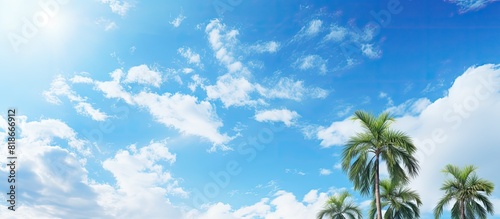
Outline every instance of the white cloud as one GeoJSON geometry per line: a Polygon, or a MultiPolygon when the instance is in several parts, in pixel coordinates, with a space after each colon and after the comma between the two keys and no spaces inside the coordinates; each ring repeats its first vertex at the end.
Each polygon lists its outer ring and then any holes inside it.
{"type": "MultiPolygon", "coordinates": [[[[308,92],[309,96],[316,98],[323,98],[327,96],[328,92],[319,88],[304,88],[301,81],[294,82],[293,80],[286,78],[281,79],[276,86],[274,84],[272,89],[265,88],[264,86],[250,82],[251,72],[241,62],[236,60],[234,53],[234,48],[238,46],[236,37],[239,33],[236,29],[228,30],[224,24],[221,24],[219,20],[215,19],[210,22],[206,27],[205,31],[212,49],[214,51],[216,58],[221,64],[227,68],[228,73],[218,77],[215,85],[208,85],[203,88],[207,91],[207,96],[209,100],[220,99],[226,108],[230,106],[254,106],[258,104],[265,104],[264,100],[260,99],[253,99],[251,95],[256,91],[264,98],[279,98],[299,100],[303,97],[303,92],[308,92]],[[287,86],[292,84],[292,88],[287,86]],[[300,90],[300,94],[295,92],[300,90]]],[[[192,91],[197,86],[193,85],[189,87],[192,91]]],[[[274,47],[275,44],[271,42],[270,46],[274,47]]],[[[320,66],[320,69],[327,68],[320,66]]]]}
{"type": "Polygon", "coordinates": [[[129,69],[128,73],[124,81],[122,82],[129,83],[135,83],[147,85],[151,85],[156,87],[160,86],[162,82],[162,78],[160,73],[156,71],[151,69],[146,65],[138,65],[140,66],[135,66],[129,69]]]}
{"type": "Polygon", "coordinates": [[[223,145],[232,139],[226,134],[219,133],[219,130],[223,125],[222,121],[218,117],[213,106],[207,101],[198,101],[196,97],[177,93],[175,94],[164,93],[162,96],[154,93],[142,92],[134,96],[134,102],[140,106],[147,108],[157,121],[169,127],[175,128],[183,134],[187,134],[201,137],[206,139],[214,144],[212,150],[216,148],[215,146],[219,147],[224,150],[229,149],[223,145]]]}
{"type": "Polygon", "coordinates": [[[337,116],[339,117],[343,117],[350,113],[353,107],[352,105],[347,105],[349,106],[345,106],[344,109],[337,112],[337,116]]]}
{"type": "Polygon", "coordinates": [[[176,156],[169,152],[165,142],[152,142],[148,145],[137,150],[134,145],[128,150],[119,150],[114,157],[105,160],[102,164],[104,169],[112,173],[116,181],[116,188],[105,184],[93,184],[92,186],[100,195],[97,201],[100,205],[109,210],[108,214],[116,218],[132,218],[145,217],[152,218],[156,217],[177,218],[181,218],[181,212],[171,204],[165,196],[179,195],[183,196],[188,195],[183,189],[177,186],[178,182],[169,171],[165,170],[163,162],[172,164],[176,161],[176,156]],[[147,211],[143,212],[145,206],[147,206],[147,211]],[[137,206],[137,202],[143,203],[137,206]]]}
{"type": "Polygon", "coordinates": [[[298,67],[301,70],[307,70],[314,69],[318,70],[320,74],[325,74],[327,71],[326,63],[328,62],[318,55],[306,55],[308,56],[303,56],[298,58],[295,62],[294,65],[298,67]]]}
{"type": "MultiPolygon", "coordinates": [[[[178,182],[165,167],[165,163],[171,164],[175,163],[176,156],[169,152],[165,142],[152,142],[147,146],[137,149],[133,145],[127,150],[120,150],[113,157],[105,159],[102,163],[103,170],[109,170],[116,182],[112,184],[98,183],[91,179],[85,167],[85,157],[89,156],[87,150],[83,153],[74,153],[65,147],[72,147],[78,141],[76,132],[62,121],[51,119],[28,122],[26,116],[18,116],[18,126],[22,133],[17,138],[18,144],[23,146],[17,149],[19,166],[18,170],[24,174],[17,175],[19,191],[24,203],[16,206],[16,212],[8,212],[7,208],[0,208],[0,214],[7,218],[14,218],[7,216],[15,214],[17,218],[74,218],[78,219],[91,218],[133,218],[144,217],[183,218],[182,211],[170,203],[167,197],[172,196],[187,196],[186,192],[178,186],[178,182]]],[[[1,167],[0,171],[2,175],[7,174],[6,161],[0,160],[1,167]]],[[[6,151],[2,149],[0,156],[7,156],[6,151]]],[[[0,121],[4,119],[0,115],[0,121]]],[[[4,194],[0,197],[6,198],[4,194]]]]}
{"type": "Polygon", "coordinates": [[[445,2],[449,2],[457,5],[458,7],[459,5],[459,12],[461,13],[465,13],[473,11],[477,11],[487,6],[487,5],[495,2],[499,0],[445,0],[445,2]]]}
{"type": "Polygon", "coordinates": [[[283,122],[286,126],[290,126],[294,124],[295,120],[300,116],[297,112],[288,110],[289,109],[275,109],[271,110],[268,110],[257,112],[254,119],[260,122],[283,122]]]}
{"type": "MultiPolygon", "coordinates": [[[[285,169],[285,173],[289,173],[298,175],[302,176],[306,175],[306,173],[297,169],[285,169]]],[[[268,185],[268,187],[276,187],[272,189],[274,190],[275,192],[277,187],[275,184],[276,184],[275,181],[271,181],[268,185]]]]}
{"type": "Polygon", "coordinates": [[[192,51],[191,48],[179,48],[178,51],[179,54],[181,54],[181,56],[187,59],[188,63],[198,65],[196,66],[200,66],[201,62],[201,60],[200,55],[192,51]]]}
{"type": "Polygon", "coordinates": [[[328,127],[321,126],[316,129],[316,138],[321,141],[320,145],[323,147],[330,147],[335,145],[340,146],[345,144],[349,138],[358,132],[362,130],[359,121],[354,121],[349,118],[344,119],[346,120],[334,122],[328,127]]]}
{"type": "Polygon", "coordinates": [[[224,75],[219,77],[215,85],[206,86],[207,97],[210,99],[220,99],[226,108],[231,106],[235,106],[256,105],[258,102],[252,99],[250,95],[255,89],[254,85],[248,81],[243,77],[236,78],[229,74],[224,75]]]}
{"type": "Polygon", "coordinates": [[[44,144],[50,144],[53,140],[55,138],[63,139],[67,140],[69,146],[75,149],[83,154],[88,155],[90,151],[85,146],[86,141],[77,138],[77,133],[65,123],[59,120],[51,119],[47,119],[40,121],[26,122],[27,118],[23,118],[20,126],[22,131],[22,135],[25,140],[33,142],[38,141],[44,144]]]}
{"type": "Polygon", "coordinates": [[[84,115],[90,116],[93,120],[98,121],[105,121],[109,116],[102,112],[98,109],[93,108],[91,104],[84,102],[80,102],[75,105],[75,107],[76,111],[81,114],[84,115]]]}
{"type": "MultiPolygon", "coordinates": [[[[500,148],[495,146],[500,140],[497,129],[491,128],[500,124],[500,117],[498,113],[500,109],[500,65],[487,65],[468,68],[462,75],[457,78],[444,96],[432,102],[426,98],[421,98],[415,101],[410,100],[400,105],[398,110],[402,116],[396,117],[396,121],[392,127],[397,130],[405,131],[413,140],[418,149],[416,156],[420,163],[419,175],[411,183],[411,187],[417,190],[422,198],[423,203],[422,212],[431,213],[433,208],[443,193],[439,189],[445,178],[441,170],[445,165],[450,164],[461,166],[471,164],[479,167],[478,173],[480,177],[496,182],[500,181],[497,168],[498,164],[497,154],[500,154],[500,148]]],[[[348,138],[361,130],[360,123],[347,119],[342,121],[334,122],[329,128],[320,127],[316,129],[316,138],[321,140],[321,146],[344,145],[348,138]]],[[[500,192],[494,192],[491,200],[499,200],[500,192]]],[[[311,136],[313,128],[303,130],[311,136]]],[[[387,94],[381,92],[380,97],[387,98],[387,94]]],[[[495,208],[500,208],[500,202],[495,202],[495,208]]],[[[387,175],[387,170],[382,168],[380,172],[387,175]]]]}
{"type": "Polygon", "coordinates": [[[108,4],[112,11],[112,12],[121,16],[125,16],[129,10],[129,9],[133,7],[134,6],[130,3],[126,1],[112,0],[100,0],[100,2],[104,4],[108,4]]]}
{"type": "Polygon", "coordinates": [[[315,20],[311,20],[307,25],[308,26],[303,26],[301,29],[294,38],[294,40],[300,40],[300,38],[307,37],[313,37],[317,35],[322,29],[323,21],[322,21],[318,19],[313,19],[315,20]]]}
{"type": "Polygon", "coordinates": [[[309,25],[306,31],[305,32],[307,35],[312,36],[316,35],[319,31],[320,32],[322,25],[323,22],[320,20],[312,20],[309,24],[309,25]]]}
{"type": "Polygon", "coordinates": [[[178,27],[180,26],[182,22],[186,17],[184,15],[180,14],[175,18],[175,19],[170,22],[169,23],[173,25],[173,26],[177,28],[178,27]]]}
{"type": "Polygon", "coordinates": [[[121,69],[117,69],[111,73],[110,74],[113,80],[111,81],[103,81],[105,82],[97,81],[95,83],[95,89],[103,92],[104,93],[106,98],[118,98],[123,100],[127,103],[131,105],[134,105],[131,94],[126,91],[125,90],[120,83],[120,81],[124,74],[122,70],[121,69]]]}
{"type": "Polygon", "coordinates": [[[234,216],[237,218],[244,219],[252,219],[257,217],[264,218],[267,212],[270,212],[271,208],[272,207],[267,204],[269,202],[269,198],[263,198],[258,202],[250,206],[245,206],[239,209],[234,212],[234,216]]]}
{"type": "MultiPolygon", "coordinates": [[[[479,176],[494,182],[500,180],[495,163],[498,159],[496,155],[500,153],[499,148],[494,146],[500,141],[500,137],[497,131],[487,127],[496,127],[500,122],[498,114],[500,107],[500,70],[498,65],[484,65],[477,67],[471,67],[456,79],[446,95],[431,103],[426,100],[417,101],[413,108],[417,108],[420,114],[416,115],[406,115],[398,118],[394,126],[398,129],[407,132],[414,140],[419,150],[417,156],[420,162],[421,168],[419,176],[413,180],[411,185],[420,193],[424,204],[422,208],[423,212],[431,212],[437,201],[443,194],[439,189],[444,179],[444,175],[440,171],[447,163],[461,166],[471,164],[479,167],[479,176]]],[[[500,197],[500,193],[493,193],[495,199],[500,197]]]]}
{"type": "Polygon", "coordinates": [[[322,175],[326,175],[324,176],[329,175],[333,172],[331,170],[323,168],[321,168],[319,172],[321,176],[322,175]]]}
{"type": "Polygon", "coordinates": [[[337,55],[329,57],[328,63],[335,63],[330,71],[336,71],[348,69],[362,62],[361,60],[365,57],[372,59],[376,59],[381,57],[383,52],[380,47],[380,41],[375,40],[380,32],[379,27],[370,23],[361,28],[357,27],[355,23],[349,22],[344,25],[335,23],[330,26],[328,34],[326,34],[320,42],[318,46],[328,48],[333,48],[333,49],[337,55]]]}
{"type": "Polygon", "coordinates": [[[188,218],[210,219],[214,218],[227,219],[251,219],[255,218],[278,219],[284,218],[289,219],[293,219],[316,218],[317,212],[321,209],[328,198],[328,193],[320,193],[316,190],[312,190],[304,196],[303,201],[299,201],[294,194],[284,191],[279,191],[275,193],[272,199],[264,198],[252,205],[233,210],[231,206],[223,203],[218,203],[204,207],[203,212],[197,210],[189,211],[188,218]]]}
{"type": "Polygon", "coordinates": [[[113,21],[103,18],[101,18],[96,21],[96,24],[102,27],[105,31],[109,31],[113,30],[118,29],[118,25],[113,21]]]}
{"type": "Polygon", "coordinates": [[[212,49],[215,53],[215,56],[218,61],[228,69],[229,73],[233,73],[240,74],[244,76],[248,75],[249,73],[248,69],[239,61],[237,61],[234,55],[234,49],[237,44],[236,36],[239,34],[238,30],[233,29],[231,30],[226,30],[226,26],[220,23],[219,19],[214,19],[207,25],[205,31],[208,36],[208,39],[212,49]]]}
{"type": "Polygon", "coordinates": [[[324,40],[329,41],[331,40],[336,42],[340,42],[344,40],[349,32],[347,28],[340,26],[335,26],[337,25],[330,27],[330,31],[324,38],[324,40]]]}
{"type": "Polygon", "coordinates": [[[188,88],[193,92],[195,92],[197,87],[201,87],[204,88],[204,84],[206,80],[205,78],[201,78],[198,74],[196,74],[191,77],[191,78],[193,82],[191,83],[189,83],[188,88]]]}
{"type": "Polygon", "coordinates": [[[256,88],[261,95],[269,99],[276,98],[285,99],[289,99],[297,101],[301,101],[305,97],[310,96],[308,97],[322,99],[328,96],[329,92],[323,89],[315,87],[316,88],[306,88],[303,81],[296,81],[290,78],[286,77],[282,77],[276,84],[269,85],[273,88],[266,88],[260,85],[256,85],[256,88]]]}
{"type": "Polygon", "coordinates": [[[193,72],[194,70],[191,68],[183,68],[182,71],[184,74],[189,74],[193,72]]]}
{"type": "Polygon", "coordinates": [[[422,111],[429,105],[431,104],[430,100],[426,98],[421,98],[417,100],[412,99],[408,100],[401,104],[397,106],[393,106],[392,103],[392,99],[390,99],[391,101],[389,107],[385,110],[395,115],[403,115],[408,114],[413,115],[418,114],[422,111]]]}
{"type": "Polygon", "coordinates": [[[375,48],[374,48],[373,44],[362,44],[361,48],[363,55],[367,56],[368,58],[373,59],[380,58],[381,56],[381,51],[379,49],[375,48]]]}
{"type": "Polygon", "coordinates": [[[252,46],[250,46],[250,49],[257,52],[258,53],[263,53],[267,52],[270,53],[274,53],[278,51],[280,47],[280,42],[270,41],[269,42],[257,44],[252,46]]]}
{"type": "MultiPolygon", "coordinates": [[[[176,93],[175,94],[165,93],[161,95],[151,92],[143,91],[137,94],[130,93],[124,89],[120,82],[124,74],[120,68],[111,73],[112,80],[103,82],[99,81],[95,81],[95,89],[103,92],[106,98],[116,98],[121,99],[130,105],[136,105],[147,109],[154,118],[160,123],[168,127],[177,129],[181,134],[191,135],[201,137],[213,143],[212,151],[218,148],[225,150],[231,149],[224,145],[232,139],[226,134],[222,134],[218,131],[223,125],[215,110],[215,107],[207,101],[198,101],[197,97],[176,93]]],[[[146,78],[146,82],[150,83],[157,80],[148,80],[152,77],[145,77],[141,79],[137,74],[132,74],[130,81],[140,81],[146,78]]],[[[148,72],[146,67],[129,71],[129,72],[148,72]]],[[[203,80],[199,79],[201,84],[203,80]]]]}
{"type": "Polygon", "coordinates": [[[69,80],[73,83],[90,84],[94,83],[93,82],[93,79],[91,78],[79,75],[76,75],[74,76],[70,79],[69,80]]]}
{"type": "MultiPolygon", "coordinates": [[[[92,105],[86,102],[87,98],[77,95],[75,91],[66,83],[66,79],[59,75],[51,82],[51,86],[49,90],[43,92],[43,97],[44,95],[46,101],[50,103],[59,105],[63,102],[59,98],[59,96],[64,96],[68,98],[72,102],[76,102],[75,106],[74,106],[78,113],[85,116],[89,116],[91,118],[96,121],[102,121],[106,120],[109,116],[102,112],[98,109],[93,108],[92,105]]],[[[85,84],[88,80],[88,78],[80,77],[72,77],[72,81],[76,81],[78,83],[82,81],[82,79],[85,84]]]]}
{"type": "Polygon", "coordinates": [[[84,101],[84,98],[81,97],[76,94],[66,82],[66,79],[60,75],[57,75],[51,83],[51,86],[49,90],[43,92],[43,95],[48,102],[54,104],[60,104],[62,103],[60,99],[59,100],[59,96],[65,96],[71,101],[84,101]]]}

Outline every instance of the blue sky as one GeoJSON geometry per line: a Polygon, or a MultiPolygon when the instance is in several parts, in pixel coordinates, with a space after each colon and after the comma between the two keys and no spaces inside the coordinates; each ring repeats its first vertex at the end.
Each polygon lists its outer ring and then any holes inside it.
{"type": "MultiPolygon", "coordinates": [[[[287,218],[314,218],[328,196],[346,189],[355,195],[354,201],[367,210],[369,199],[358,194],[339,167],[342,146],[349,137],[360,130],[359,125],[349,119],[355,110],[363,109],[375,114],[389,110],[397,119],[394,127],[411,135],[419,149],[420,175],[411,181],[411,187],[419,192],[424,203],[421,209],[424,218],[430,218],[433,207],[442,194],[439,189],[445,177],[440,171],[446,164],[476,165],[480,176],[500,185],[498,134],[500,102],[500,29],[498,24],[500,4],[492,0],[402,1],[301,1],[273,2],[242,0],[184,1],[180,2],[99,0],[82,2],[57,0],[23,1],[17,2],[2,0],[0,10],[1,109],[0,134],[5,137],[7,108],[14,107],[18,110],[19,128],[18,150],[19,162],[18,205],[15,213],[3,206],[0,211],[2,218],[63,218],[79,216],[83,218],[287,218]]],[[[500,192],[496,191],[490,197],[496,208],[500,209],[500,192]]],[[[1,159],[1,176],[7,177],[6,161],[1,159]]],[[[0,188],[7,188],[8,184],[2,179],[0,188]]],[[[0,156],[7,157],[6,151],[2,149],[0,156]]],[[[494,218],[500,218],[498,209],[494,218]]]]}

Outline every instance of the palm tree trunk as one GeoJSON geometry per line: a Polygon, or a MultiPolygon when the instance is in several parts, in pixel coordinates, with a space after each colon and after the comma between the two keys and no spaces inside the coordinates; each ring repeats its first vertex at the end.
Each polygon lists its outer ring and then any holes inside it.
{"type": "Polygon", "coordinates": [[[379,180],[380,182],[379,175],[379,155],[380,154],[376,153],[375,168],[375,199],[377,211],[377,219],[382,219],[382,214],[380,201],[380,197],[379,180]]]}
{"type": "Polygon", "coordinates": [[[460,202],[460,207],[461,219],[465,219],[465,208],[464,204],[465,204],[463,200],[461,201],[460,202]]]}

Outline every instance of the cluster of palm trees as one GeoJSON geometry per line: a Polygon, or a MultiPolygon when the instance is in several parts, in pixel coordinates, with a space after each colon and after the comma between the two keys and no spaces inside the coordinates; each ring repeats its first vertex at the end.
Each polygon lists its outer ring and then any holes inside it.
{"type": "MultiPolygon", "coordinates": [[[[411,178],[418,176],[419,166],[418,161],[414,156],[417,149],[408,135],[403,132],[390,129],[390,124],[395,120],[386,112],[376,116],[364,111],[356,111],[352,119],[360,121],[364,131],[351,137],[345,146],[342,153],[342,168],[352,182],[355,190],[359,191],[361,195],[373,197],[369,213],[369,219],[409,219],[420,218],[420,212],[419,208],[422,204],[419,194],[407,186],[411,178]],[[389,175],[389,179],[380,179],[380,165],[386,165],[389,175]]],[[[453,176],[444,182],[441,188],[445,193],[434,209],[434,215],[436,219],[441,217],[444,207],[453,202],[451,213],[452,218],[461,219],[486,218],[487,214],[494,214],[493,206],[488,197],[493,192],[494,186],[492,182],[479,178],[475,172],[477,168],[473,166],[466,166],[462,168],[448,164],[443,170],[445,174],[453,176]]],[[[317,219],[358,219],[363,217],[361,209],[353,202],[352,195],[345,191],[339,194],[330,197],[325,204],[324,208],[317,214],[317,219]]]]}

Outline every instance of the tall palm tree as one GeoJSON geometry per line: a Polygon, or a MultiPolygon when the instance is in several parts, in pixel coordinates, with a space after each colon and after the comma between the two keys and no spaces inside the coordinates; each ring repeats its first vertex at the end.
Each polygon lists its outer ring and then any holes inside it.
{"type": "Polygon", "coordinates": [[[417,175],[419,167],[418,162],[414,157],[416,149],[410,137],[403,132],[389,129],[390,124],[395,120],[386,112],[381,114],[377,117],[364,111],[356,111],[353,117],[354,120],[359,120],[365,132],[363,132],[351,137],[344,148],[342,154],[342,169],[348,173],[348,178],[353,182],[355,190],[359,190],[362,195],[374,194],[377,210],[377,218],[382,219],[382,214],[380,202],[380,198],[379,183],[380,179],[379,172],[380,162],[385,161],[389,173],[393,181],[398,182],[405,183],[409,181],[407,174],[412,177],[417,175]]]}
{"type": "MultiPolygon", "coordinates": [[[[420,197],[418,193],[406,187],[399,183],[399,184],[386,179],[380,182],[381,192],[380,196],[381,200],[381,208],[387,208],[384,215],[384,219],[409,219],[420,218],[420,213],[419,208],[422,204],[420,197]]],[[[377,209],[374,201],[373,200],[369,213],[369,218],[376,218],[376,213],[377,209]]]]}
{"type": "Polygon", "coordinates": [[[337,195],[331,196],[327,201],[323,210],[320,211],[317,216],[317,219],[322,219],[326,216],[327,219],[362,219],[362,213],[359,207],[352,202],[351,195],[346,191],[345,191],[337,195]]]}
{"type": "Polygon", "coordinates": [[[451,210],[452,219],[461,219],[470,218],[470,219],[478,217],[478,218],[485,219],[489,212],[492,216],[494,213],[494,209],[492,204],[489,200],[487,196],[491,195],[494,189],[494,184],[491,182],[480,178],[476,175],[475,171],[477,168],[471,165],[466,166],[462,169],[456,166],[448,164],[443,170],[446,175],[451,174],[453,178],[446,180],[441,188],[445,193],[444,197],[440,200],[434,210],[434,217],[437,219],[442,215],[444,206],[451,202],[453,199],[455,202],[451,210]]]}

